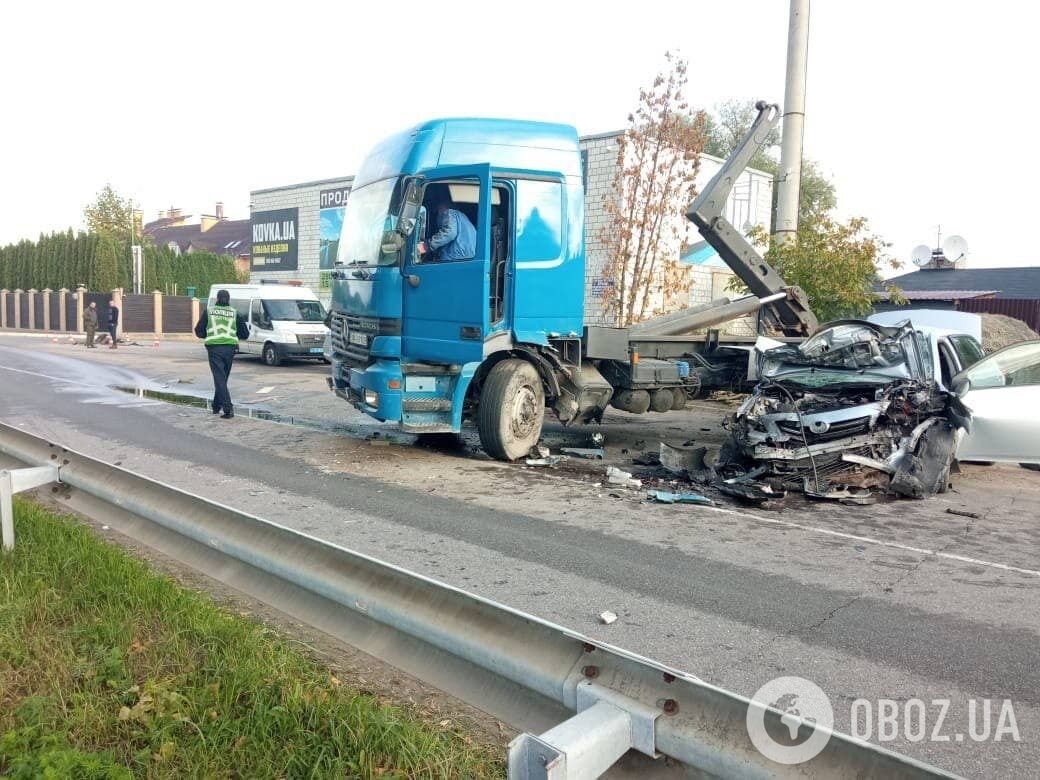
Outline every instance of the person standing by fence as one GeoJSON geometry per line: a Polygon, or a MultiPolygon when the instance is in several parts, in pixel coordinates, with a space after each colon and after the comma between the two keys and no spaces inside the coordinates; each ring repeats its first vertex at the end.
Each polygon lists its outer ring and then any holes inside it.
{"type": "Polygon", "coordinates": [[[226,290],[218,290],[215,305],[203,310],[195,329],[196,337],[204,338],[214,385],[214,396],[211,410],[215,414],[222,412],[221,417],[227,419],[234,417],[233,405],[227,386],[227,382],[231,371],[233,359],[239,340],[249,337],[249,325],[230,305],[230,293],[226,290]]]}
{"type": "Polygon", "coordinates": [[[111,342],[110,349],[117,349],[117,332],[120,312],[113,299],[109,299],[108,330],[111,337],[111,342]]]}
{"type": "Polygon", "coordinates": [[[87,348],[96,348],[94,344],[98,322],[98,316],[96,302],[92,301],[84,312],[84,327],[86,335],[86,339],[85,343],[87,348]]]}

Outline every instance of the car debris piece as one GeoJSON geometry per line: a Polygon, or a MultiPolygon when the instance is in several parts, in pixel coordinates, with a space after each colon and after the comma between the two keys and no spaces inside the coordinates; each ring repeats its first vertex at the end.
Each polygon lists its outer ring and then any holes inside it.
{"type": "Polygon", "coordinates": [[[818,492],[811,487],[811,482],[808,478],[803,489],[806,496],[813,499],[834,501],[847,505],[870,505],[877,502],[877,497],[869,491],[863,490],[858,490],[845,486],[822,492],[818,492]]]}
{"type": "Polygon", "coordinates": [[[542,444],[537,444],[531,448],[528,457],[532,459],[542,459],[550,456],[550,449],[542,444]]]}
{"type": "Polygon", "coordinates": [[[618,617],[616,614],[610,611],[604,611],[599,614],[599,619],[601,623],[605,625],[609,625],[617,621],[618,617]]]}
{"type": "Polygon", "coordinates": [[[595,447],[602,447],[605,441],[603,433],[596,432],[590,436],[590,440],[591,444],[595,447]]]}
{"type": "Polygon", "coordinates": [[[960,516],[975,519],[980,519],[981,515],[976,512],[948,507],[945,511],[952,515],[960,516]]]}
{"type": "Polygon", "coordinates": [[[803,343],[774,346],[758,353],[760,382],[753,394],[742,403],[729,423],[731,433],[716,462],[716,474],[724,478],[764,469],[753,481],[771,483],[771,489],[808,490],[817,498],[830,498],[847,503],[863,503],[871,500],[852,488],[871,489],[918,499],[947,489],[955,455],[958,429],[967,426],[971,414],[958,397],[942,388],[936,381],[929,338],[907,322],[892,328],[857,320],[843,320],[826,325],[803,343]]]}
{"type": "Polygon", "coordinates": [[[714,502],[709,498],[700,494],[694,493],[678,493],[662,490],[648,491],[648,498],[658,503],[680,503],[702,505],[714,505],[714,502]]]}
{"type": "Polygon", "coordinates": [[[637,488],[642,487],[641,481],[634,478],[632,474],[626,471],[617,468],[613,466],[608,466],[606,473],[608,483],[611,484],[637,488]]]}
{"type": "Polygon", "coordinates": [[[670,472],[679,475],[688,474],[704,470],[705,466],[704,458],[707,451],[706,447],[699,447],[692,449],[683,449],[670,446],[664,442],[660,442],[659,458],[661,466],[670,472]]]}
{"type": "Polygon", "coordinates": [[[774,491],[770,485],[761,485],[753,482],[741,483],[730,483],[726,481],[715,482],[715,487],[725,495],[755,503],[762,503],[772,501],[783,500],[786,496],[786,491],[774,491]]]}
{"type": "Polygon", "coordinates": [[[563,456],[556,455],[540,458],[530,458],[526,459],[525,464],[528,466],[543,467],[555,467],[563,460],[563,456]]]}
{"type": "Polygon", "coordinates": [[[561,448],[560,453],[586,459],[597,459],[602,460],[606,454],[602,448],[586,448],[568,447],[566,448],[561,448]]]}
{"type": "Polygon", "coordinates": [[[647,466],[658,466],[662,464],[659,456],[657,453],[648,451],[634,457],[632,462],[636,465],[647,466]]]}

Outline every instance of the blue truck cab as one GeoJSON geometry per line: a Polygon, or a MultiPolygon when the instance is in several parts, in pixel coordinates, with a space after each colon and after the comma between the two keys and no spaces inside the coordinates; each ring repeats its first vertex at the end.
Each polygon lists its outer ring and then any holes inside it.
{"type": "Polygon", "coordinates": [[[569,125],[490,119],[441,119],[424,123],[383,141],[365,158],[349,196],[332,285],[331,330],[332,389],[364,412],[414,433],[459,432],[466,416],[475,418],[484,448],[495,457],[513,459],[525,454],[538,439],[547,402],[566,421],[595,417],[609,401],[612,388],[591,367],[583,368],[581,350],[585,285],[583,192],[577,132],[569,125]],[[474,227],[476,246],[455,260],[422,250],[441,224],[437,206],[445,202],[474,227]]]}

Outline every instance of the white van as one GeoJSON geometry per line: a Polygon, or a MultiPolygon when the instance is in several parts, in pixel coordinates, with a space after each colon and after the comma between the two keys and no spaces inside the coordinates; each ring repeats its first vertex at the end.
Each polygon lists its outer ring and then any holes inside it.
{"type": "Polygon", "coordinates": [[[325,324],[326,311],[316,295],[309,288],[285,284],[225,284],[211,286],[207,305],[214,306],[217,290],[228,290],[232,305],[249,324],[250,338],[239,342],[239,353],[259,356],[267,365],[276,366],[286,359],[325,359],[323,347],[329,331],[325,324]]]}

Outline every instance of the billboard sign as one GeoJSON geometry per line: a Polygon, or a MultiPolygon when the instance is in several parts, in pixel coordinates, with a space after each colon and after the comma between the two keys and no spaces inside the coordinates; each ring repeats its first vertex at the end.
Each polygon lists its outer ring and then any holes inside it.
{"type": "Polygon", "coordinates": [[[251,267],[253,271],[273,271],[290,270],[294,271],[298,269],[298,243],[297,238],[299,231],[298,208],[290,208],[253,213],[251,218],[252,238],[252,254],[251,267]]]}

